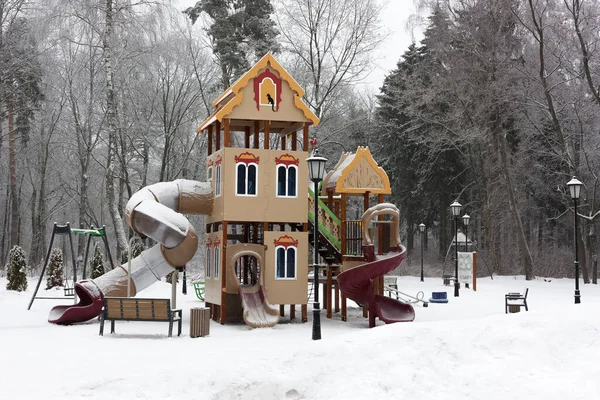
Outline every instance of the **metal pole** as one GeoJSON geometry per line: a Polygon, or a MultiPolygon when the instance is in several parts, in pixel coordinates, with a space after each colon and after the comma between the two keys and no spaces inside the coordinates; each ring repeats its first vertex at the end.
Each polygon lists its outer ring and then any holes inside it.
{"type": "Polygon", "coordinates": [[[423,260],[424,244],[424,238],[423,231],[420,232],[421,238],[421,272],[420,281],[423,282],[424,282],[423,260]]]}
{"type": "Polygon", "coordinates": [[[459,297],[459,291],[458,272],[458,234],[457,236],[458,230],[458,216],[455,216],[455,272],[454,293],[454,297],[459,297]]]}
{"type": "Polygon", "coordinates": [[[317,249],[318,247],[318,180],[313,180],[314,188],[314,201],[313,246],[313,255],[314,293],[312,339],[315,340],[321,340],[320,308],[319,297],[319,276],[318,255],[317,249]]]}
{"type": "Polygon", "coordinates": [[[575,217],[574,226],[575,250],[575,284],[574,303],[579,305],[580,301],[579,278],[579,272],[578,249],[578,227],[577,222],[578,218],[577,213],[577,199],[574,199],[574,219],[575,217]]]}
{"type": "Polygon", "coordinates": [[[468,235],[467,237],[468,231],[468,225],[465,225],[465,252],[468,252],[468,235]]]}
{"type": "MultiPolygon", "coordinates": [[[[129,242],[128,255],[128,267],[127,272],[128,270],[127,285],[127,298],[131,297],[131,266],[132,246],[133,242],[135,239],[135,235],[130,238],[129,242]]],[[[175,307],[173,304],[173,308],[175,307]]]]}

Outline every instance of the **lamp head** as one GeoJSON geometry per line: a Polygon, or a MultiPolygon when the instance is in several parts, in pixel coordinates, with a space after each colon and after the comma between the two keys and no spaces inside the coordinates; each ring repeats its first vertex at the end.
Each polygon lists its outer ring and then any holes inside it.
{"type": "Polygon", "coordinates": [[[426,227],[424,223],[421,223],[419,226],[419,228],[420,232],[424,232],[425,231],[425,227],[426,227]]]}
{"type": "Polygon", "coordinates": [[[570,191],[571,199],[575,200],[579,199],[580,195],[581,188],[583,184],[574,176],[567,184],[568,187],[570,191]]]}
{"type": "Polygon", "coordinates": [[[452,213],[454,217],[458,217],[460,214],[462,207],[462,206],[456,199],[450,206],[452,213]]]}
{"type": "Polygon", "coordinates": [[[309,175],[309,179],[314,182],[318,182],[322,181],[324,176],[325,170],[325,164],[327,160],[326,158],[318,156],[318,149],[314,149],[311,157],[306,159],[308,167],[309,175]]]}
{"type": "Polygon", "coordinates": [[[470,221],[470,216],[468,214],[464,214],[462,218],[464,226],[468,226],[470,221]]]}

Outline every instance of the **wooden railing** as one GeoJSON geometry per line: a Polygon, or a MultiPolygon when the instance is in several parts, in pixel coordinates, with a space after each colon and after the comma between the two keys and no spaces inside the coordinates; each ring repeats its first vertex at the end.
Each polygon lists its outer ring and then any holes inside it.
{"type": "MultiPolygon", "coordinates": [[[[324,202],[319,199],[318,204],[319,208],[318,223],[319,232],[323,235],[339,250],[341,241],[341,222],[327,206],[324,202]]],[[[309,200],[308,215],[310,221],[314,223],[314,192],[308,187],[308,196],[309,200]]]]}

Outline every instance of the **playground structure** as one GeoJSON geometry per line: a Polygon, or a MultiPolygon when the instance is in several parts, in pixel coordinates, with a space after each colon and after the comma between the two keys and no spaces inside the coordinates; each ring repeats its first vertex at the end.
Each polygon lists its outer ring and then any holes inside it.
{"type": "Polygon", "coordinates": [[[367,147],[359,147],[355,153],[344,153],[337,164],[326,176],[320,191],[318,219],[313,215],[314,197],[308,183],[309,128],[320,122],[302,100],[303,90],[271,55],[267,54],[214,101],[215,111],[199,126],[198,133],[207,135],[208,151],[206,162],[207,182],[184,180],[157,183],[142,189],[133,195],[127,204],[127,223],[134,231],[159,243],[131,261],[94,280],[84,280],[74,285],[80,301],[77,305],[54,307],[48,321],[63,324],[85,321],[99,315],[105,297],[126,297],[128,285],[132,296],[188,262],[197,250],[198,238],[193,227],[182,214],[201,214],[206,216],[204,298],[213,320],[223,324],[242,321],[253,327],[267,327],[276,325],[288,305],[291,320],[295,318],[296,306],[300,306],[302,322],[307,320],[307,288],[310,283],[308,257],[309,245],[316,246],[322,261],[319,272],[327,277],[323,281],[327,317],[341,310],[341,320],[347,320],[347,298],[353,300],[363,307],[363,315],[369,318],[369,326],[374,327],[376,317],[387,323],[412,321],[416,315],[410,304],[383,296],[383,276],[396,268],[404,259],[407,250],[400,244],[399,230],[400,218],[398,208],[384,201],[384,195],[391,193],[389,180],[384,170],[377,165],[367,147]],[[352,221],[346,217],[350,197],[362,197],[363,217],[352,221]],[[316,222],[319,234],[315,238],[310,232],[316,222]]]}

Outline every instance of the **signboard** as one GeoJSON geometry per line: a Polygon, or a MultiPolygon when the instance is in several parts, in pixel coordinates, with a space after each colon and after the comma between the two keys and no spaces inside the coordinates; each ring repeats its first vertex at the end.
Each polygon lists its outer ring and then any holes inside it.
{"type": "Polygon", "coordinates": [[[474,273],[474,252],[458,252],[458,280],[463,283],[470,284],[474,281],[473,277],[474,273]]]}

